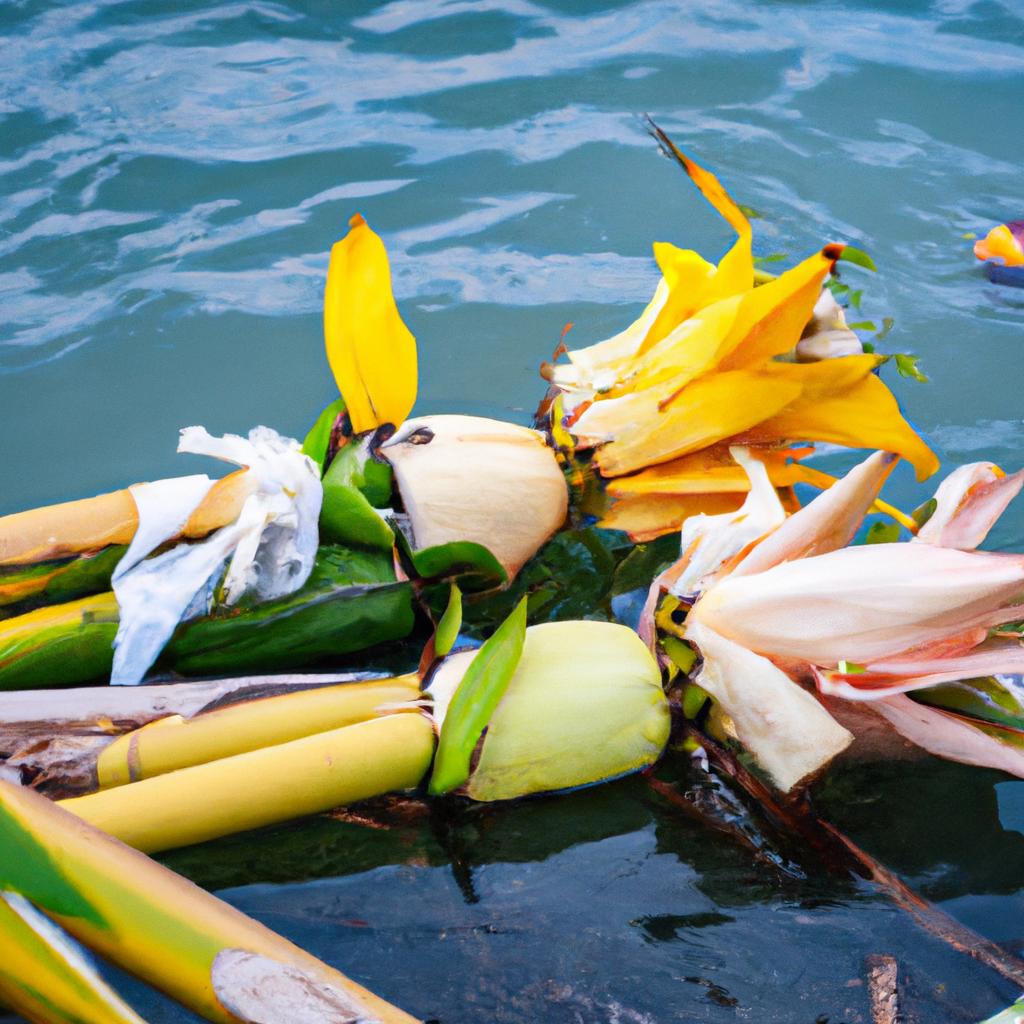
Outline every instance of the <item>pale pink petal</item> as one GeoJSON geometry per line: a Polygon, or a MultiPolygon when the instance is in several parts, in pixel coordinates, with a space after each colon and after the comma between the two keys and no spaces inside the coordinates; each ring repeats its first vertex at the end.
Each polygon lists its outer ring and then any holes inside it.
{"type": "Polygon", "coordinates": [[[994,639],[968,653],[953,657],[905,661],[877,662],[864,666],[864,672],[846,673],[814,669],[819,689],[822,693],[851,700],[875,700],[897,694],[960,680],[1000,674],[1024,674],[1024,648],[1019,641],[1008,639],[994,639]]]}
{"type": "Polygon", "coordinates": [[[743,576],[764,571],[781,563],[833,551],[843,547],[851,541],[899,456],[884,452],[875,452],[833,485],[791,516],[776,530],[752,550],[732,572],[732,576],[743,576]]]}
{"type": "Polygon", "coordinates": [[[897,695],[872,703],[871,707],[889,722],[902,736],[934,755],[967,764],[997,769],[1024,778],[1024,750],[1003,743],[954,715],[919,704],[904,695],[897,695]]]}
{"type": "Polygon", "coordinates": [[[671,589],[678,596],[690,597],[704,588],[725,562],[734,558],[754,542],[782,526],[786,520],[786,514],[763,462],[753,456],[748,448],[736,446],[729,449],[731,456],[744,470],[750,482],[750,488],[742,506],[736,511],[713,515],[699,514],[691,516],[683,523],[680,535],[681,552],[688,553],[688,563],[671,589]]]}
{"type": "Polygon", "coordinates": [[[852,742],[852,734],[838,724],[814,696],[792,680],[770,661],[726,639],[698,622],[687,623],[686,636],[699,650],[704,662],[695,681],[711,695],[733,722],[738,740],[783,791],[787,791],[821,768],[852,742]]]}
{"type": "Polygon", "coordinates": [[[1003,476],[991,462],[977,462],[960,467],[945,479],[936,491],[937,509],[917,534],[916,541],[965,550],[973,550],[981,544],[994,524],[1024,486],[1024,471],[1003,476]]]}
{"type": "Polygon", "coordinates": [[[1012,621],[1024,613],[1019,603],[1024,595],[1024,555],[961,551],[924,544],[861,545],[778,565],[761,573],[724,578],[702,596],[690,613],[722,635],[763,655],[800,659],[826,668],[843,660],[865,664],[960,634],[969,629],[1012,621]]]}

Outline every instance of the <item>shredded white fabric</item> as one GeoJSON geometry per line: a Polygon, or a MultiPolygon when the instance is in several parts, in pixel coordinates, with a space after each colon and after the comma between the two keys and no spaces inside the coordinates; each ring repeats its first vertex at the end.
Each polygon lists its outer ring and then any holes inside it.
{"type": "Polygon", "coordinates": [[[154,558],[145,556],[180,533],[187,519],[206,494],[198,476],[133,488],[141,519],[136,536],[114,574],[113,587],[121,611],[111,678],[114,685],[136,685],[141,681],[182,619],[207,611],[209,584],[230,558],[222,589],[224,603],[230,606],[251,592],[261,601],[285,596],[303,586],[312,570],[318,545],[318,522],[323,489],[315,463],[301,452],[300,444],[265,427],[254,428],[246,439],[234,434],[215,439],[202,426],[182,429],[178,451],[211,456],[250,469],[259,487],[247,498],[236,520],[197,544],[181,543],[154,558]]]}

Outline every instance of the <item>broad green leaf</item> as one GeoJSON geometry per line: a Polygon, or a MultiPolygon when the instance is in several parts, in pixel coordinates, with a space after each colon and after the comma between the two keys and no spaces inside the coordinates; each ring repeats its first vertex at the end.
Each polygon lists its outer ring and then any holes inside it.
{"type": "Polygon", "coordinates": [[[890,316],[883,317],[881,330],[876,334],[876,340],[883,340],[890,332],[895,324],[894,318],[890,316]]]}
{"type": "Polygon", "coordinates": [[[493,554],[483,545],[470,541],[457,541],[413,551],[409,547],[405,535],[399,532],[398,539],[403,549],[408,555],[417,576],[424,580],[458,577],[462,590],[484,590],[500,586],[507,581],[507,574],[493,554]]]}
{"type": "Polygon", "coordinates": [[[322,411],[305,437],[301,451],[319,465],[322,473],[329,447],[330,439],[334,424],[339,416],[347,410],[343,399],[339,398],[330,404],[322,411]]]}
{"type": "Polygon", "coordinates": [[[457,583],[453,581],[450,586],[450,593],[448,605],[436,628],[434,649],[437,656],[441,658],[450,652],[457,638],[462,622],[462,595],[457,583]]]}
{"type": "MultiPolygon", "coordinates": [[[[326,542],[346,544],[388,550],[394,546],[394,533],[365,495],[368,465],[374,462],[362,445],[351,441],[339,450],[323,477],[323,501],[320,517],[321,538],[326,542]]],[[[376,478],[372,483],[375,491],[380,489],[376,478]]],[[[384,467],[387,473],[390,481],[390,467],[384,467]]]]}
{"type": "Polygon", "coordinates": [[[872,321],[868,320],[851,322],[847,326],[852,330],[860,330],[877,331],[877,325],[872,321]]]}
{"type": "Polygon", "coordinates": [[[442,727],[429,790],[434,795],[446,793],[458,788],[469,778],[471,757],[478,741],[506,690],[522,655],[526,627],[527,599],[523,598],[508,618],[482,646],[468,668],[451,701],[442,727]]]}

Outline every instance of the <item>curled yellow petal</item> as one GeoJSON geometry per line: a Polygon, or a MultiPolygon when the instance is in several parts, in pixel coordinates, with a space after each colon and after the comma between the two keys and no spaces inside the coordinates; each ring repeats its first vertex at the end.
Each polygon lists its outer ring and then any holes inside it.
{"type": "Polygon", "coordinates": [[[598,451],[596,460],[603,476],[618,476],[698,450],[748,430],[784,409],[798,398],[801,392],[801,385],[771,375],[743,370],[705,376],[693,382],[666,408],[660,407],[664,396],[658,389],[594,404],[581,417],[577,426],[582,434],[595,431],[601,436],[616,438],[598,451]]]}
{"type": "Polygon", "coordinates": [[[417,390],[417,356],[414,338],[400,317],[392,292],[390,268],[385,246],[358,213],[351,220],[348,235],[332,247],[324,300],[324,332],[328,359],[356,434],[386,423],[402,424],[414,404],[417,390]]]}
{"type": "MultiPolygon", "coordinates": [[[[898,454],[914,465],[919,480],[925,479],[938,469],[939,460],[902,416],[895,398],[884,383],[875,374],[869,373],[845,389],[823,397],[806,396],[759,426],[756,432],[758,439],[768,441],[811,439],[856,448],[873,448],[898,454]]],[[[847,357],[814,365],[822,366],[864,357],[847,357]]]]}

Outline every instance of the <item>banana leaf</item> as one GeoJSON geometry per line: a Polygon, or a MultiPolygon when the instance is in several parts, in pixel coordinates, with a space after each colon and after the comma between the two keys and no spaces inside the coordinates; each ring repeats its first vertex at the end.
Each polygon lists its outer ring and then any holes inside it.
{"type": "MultiPolygon", "coordinates": [[[[254,669],[288,668],[359,650],[408,635],[414,625],[411,585],[396,580],[390,554],[379,551],[352,551],[339,546],[323,546],[308,582],[296,593],[266,604],[234,608],[182,624],[174,634],[160,661],[163,667],[185,674],[225,674],[254,669]]],[[[113,644],[119,622],[115,596],[110,592],[39,610],[0,622],[0,690],[69,686],[101,679],[110,674],[113,644]]]]}

